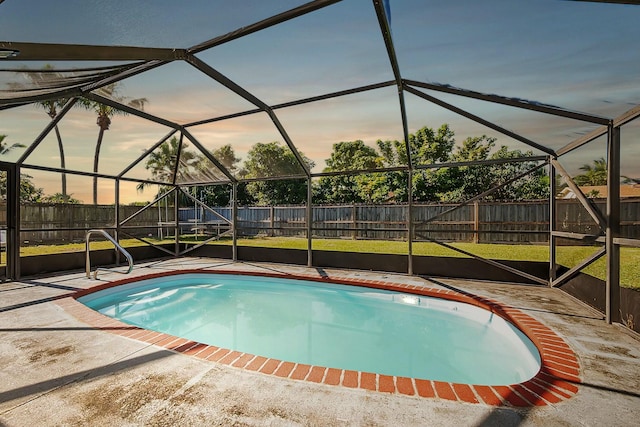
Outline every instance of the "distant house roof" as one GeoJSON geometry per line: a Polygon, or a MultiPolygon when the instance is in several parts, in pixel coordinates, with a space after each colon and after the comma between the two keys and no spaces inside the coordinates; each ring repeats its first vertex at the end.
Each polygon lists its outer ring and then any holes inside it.
{"type": "MultiPolygon", "coordinates": [[[[583,186],[579,187],[586,196],[593,198],[608,198],[608,190],[606,185],[601,186],[583,186]]],[[[635,184],[631,185],[620,185],[620,198],[629,198],[636,197],[640,198],[640,184],[635,184]]],[[[565,199],[571,199],[576,198],[574,191],[567,187],[560,192],[560,198],[565,199]]]]}

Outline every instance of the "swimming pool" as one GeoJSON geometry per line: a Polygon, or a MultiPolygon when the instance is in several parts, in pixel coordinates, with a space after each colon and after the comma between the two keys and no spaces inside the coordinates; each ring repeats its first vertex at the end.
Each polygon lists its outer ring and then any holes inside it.
{"type": "Polygon", "coordinates": [[[534,377],[540,368],[541,358],[536,346],[516,327],[491,311],[465,303],[411,293],[288,278],[206,273],[189,273],[142,280],[92,293],[79,298],[80,302],[104,314],[130,324],[203,343],[260,356],[303,364],[386,375],[466,384],[503,385],[520,383],[534,377]]]}

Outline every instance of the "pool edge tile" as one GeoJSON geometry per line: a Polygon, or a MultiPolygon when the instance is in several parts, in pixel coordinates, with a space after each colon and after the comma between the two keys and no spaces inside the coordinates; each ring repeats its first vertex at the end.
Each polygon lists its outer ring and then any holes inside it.
{"type": "Polygon", "coordinates": [[[267,272],[249,272],[213,268],[207,269],[195,269],[159,272],[141,277],[129,278],[102,284],[60,298],[54,302],[72,316],[96,329],[161,347],[174,352],[233,367],[280,377],[349,388],[427,398],[439,398],[470,403],[480,403],[492,406],[510,406],[523,407],[555,404],[572,397],[579,391],[581,366],[577,356],[565,339],[535,318],[524,312],[495,300],[466,292],[364,279],[267,272]],[[232,274],[307,280],[318,282],[361,286],[438,298],[472,305],[485,309],[502,317],[513,324],[533,341],[541,355],[541,368],[537,374],[523,383],[506,386],[484,386],[469,384],[452,384],[446,382],[399,377],[286,362],[208,345],[132,326],[96,312],[77,301],[78,297],[100,290],[145,279],[192,273],[232,274]]]}

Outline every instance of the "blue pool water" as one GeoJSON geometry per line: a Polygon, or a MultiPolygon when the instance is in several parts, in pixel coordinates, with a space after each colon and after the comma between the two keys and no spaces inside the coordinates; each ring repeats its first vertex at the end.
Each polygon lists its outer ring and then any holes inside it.
{"type": "Polygon", "coordinates": [[[271,358],[306,364],[391,375],[470,384],[504,385],[522,382],[534,376],[540,368],[540,356],[534,344],[512,324],[486,310],[471,305],[441,299],[368,288],[289,279],[220,274],[180,274],[159,278],[143,280],[93,293],[78,299],[82,303],[104,314],[130,324],[216,346],[271,358]]]}

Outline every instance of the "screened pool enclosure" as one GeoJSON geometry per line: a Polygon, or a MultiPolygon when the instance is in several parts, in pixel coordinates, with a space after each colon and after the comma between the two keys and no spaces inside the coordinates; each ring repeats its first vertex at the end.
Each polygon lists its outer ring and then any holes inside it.
{"type": "Polygon", "coordinates": [[[640,52],[635,45],[639,35],[640,7],[626,1],[470,1],[368,0],[266,1],[111,2],[0,0],[0,141],[4,215],[0,215],[7,279],[20,278],[31,247],[79,243],[89,229],[102,229],[130,245],[144,245],[155,256],[207,255],[206,248],[234,260],[243,260],[241,250],[251,238],[297,238],[297,256],[305,257],[307,266],[321,266],[319,240],[393,242],[403,260],[400,269],[409,274],[423,274],[420,267],[437,247],[447,256],[469,259],[538,285],[561,287],[595,265],[602,273],[607,321],[621,321],[621,277],[637,288],[640,192],[633,194],[640,181],[640,52]],[[543,248],[544,273],[536,273],[476,247],[494,243],[543,248]],[[580,247],[580,255],[563,256],[573,247],[580,247]]]}

